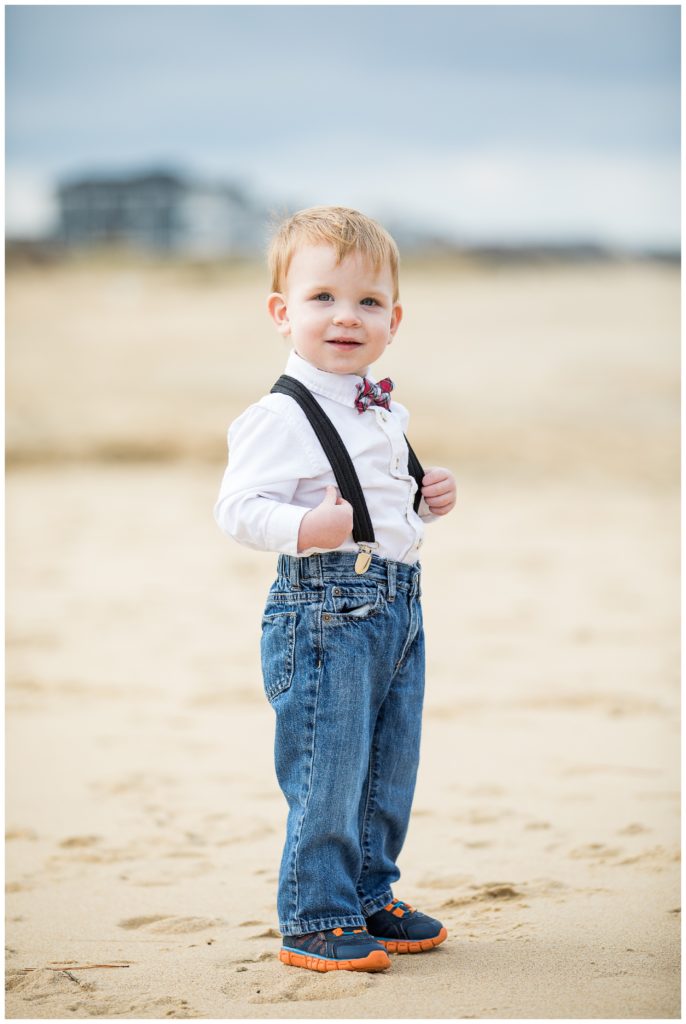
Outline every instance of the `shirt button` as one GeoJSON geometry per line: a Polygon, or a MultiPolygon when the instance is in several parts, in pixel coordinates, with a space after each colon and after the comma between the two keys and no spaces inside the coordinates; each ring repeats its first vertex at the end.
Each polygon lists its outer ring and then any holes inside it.
{"type": "Polygon", "coordinates": [[[382,421],[386,422],[388,418],[388,414],[384,411],[382,409],[380,412],[380,417],[382,421]]]}

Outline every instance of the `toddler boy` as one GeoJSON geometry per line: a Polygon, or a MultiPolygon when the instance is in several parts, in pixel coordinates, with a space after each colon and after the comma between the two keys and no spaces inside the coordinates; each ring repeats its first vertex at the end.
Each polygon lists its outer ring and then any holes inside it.
{"type": "Polygon", "coordinates": [[[388,952],[420,952],[438,946],[448,935],[441,923],[394,897],[391,886],[401,876],[396,864],[407,831],[418,765],[424,681],[424,658],[419,555],[425,522],[448,513],[455,504],[455,479],[447,469],[422,470],[405,437],[409,412],[390,395],[394,384],[387,378],[378,382],[367,373],[393,339],[403,316],[398,294],[398,252],[394,241],[380,225],[354,210],[340,207],[316,207],[296,213],[279,227],[268,252],[273,284],[267,307],[278,331],[292,346],[284,374],[271,393],[247,409],[229,428],[229,460],[214,513],[221,530],[248,547],[279,552],[277,577],[271,587],[262,619],[261,657],[266,696],[276,713],[275,769],[290,809],[277,891],[282,963],[317,970],[382,970],[390,966],[388,952]]]}

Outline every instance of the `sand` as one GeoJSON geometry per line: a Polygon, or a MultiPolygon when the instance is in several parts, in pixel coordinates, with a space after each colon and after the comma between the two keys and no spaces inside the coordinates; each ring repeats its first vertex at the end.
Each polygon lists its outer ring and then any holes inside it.
{"type": "Polygon", "coordinates": [[[226,425],[237,412],[266,389],[282,368],[284,352],[263,311],[264,276],[251,268],[181,269],[102,264],[10,272],[8,280],[7,673],[7,1016],[13,1018],[668,1018],[680,1016],[678,449],[679,276],[670,267],[638,266],[509,269],[441,266],[408,268],[402,287],[407,320],[378,370],[398,380],[398,397],[413,409],[409,436],[426,464],[451,465],[458,479],[459,503],[452,515],[430,527],[422,558],[428,673],[421,770],[396,894],[445,922],[450,939],[430,954],[394,957],[387,973],[318,975],[279,964],[276,883],[286,809],[273,773],[273,712],[264,698],[259,668],[259,620],[275,557],[238,547],[220,534],[210,515],[224,464],[226,425]]]}

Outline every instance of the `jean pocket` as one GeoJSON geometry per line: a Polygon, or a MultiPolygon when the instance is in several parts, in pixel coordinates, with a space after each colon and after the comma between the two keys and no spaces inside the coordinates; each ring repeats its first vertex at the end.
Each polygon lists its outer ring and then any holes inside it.
{"type": "Polygon", "coordinates": [[[280,694],[287,690],[292,683],[295,661],[296,611],[281,611],[271,614],[264,614],[262,621],[261,648],[261,661],[265,693],[270,703],[280,694]]]}
{"type": "Polygon", "coordinates": [[[349,588],[336,586],[331,592],[334,613],[324,617],[325,622],[357,621],[367,619],[376,613],[382,607],[383,599],[382,589],[377,585],[370,585],[362,586],[358,585],[349,588]]]}

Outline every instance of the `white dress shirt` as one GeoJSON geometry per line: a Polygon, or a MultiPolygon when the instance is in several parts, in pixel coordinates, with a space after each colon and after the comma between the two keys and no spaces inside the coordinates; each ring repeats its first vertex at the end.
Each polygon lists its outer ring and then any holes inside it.
{"type": "MultiPolygon", "coordinates": [[[[213,513],[222,531],[248,547],[304,557],[327,549],[314,547],[297,552],[298,529],[305,514],[323,501],[327,485],[337,486],[333,471],[303,410],[293,398],[280,393],[268,394],[246,409],[228,428],[229,459],[213,513]]],[[[417,485],[408,470],[408,451],[404,436],[409,418],[407,410],[393,398],[390,410],[374,405],[360,414],[354,404],[361,376],[353,374],[337,374],[320,370],[292,351],[284,372],[302,382],[315,397],[343,439],[360,481],[378,544],[373,553],[386,558],[411,564],[418,560],[425,522],[436,519],[422,498],[417,515],[413,506],[417,485]]],[[[351,534],[336,550],[355,552],[359,550],[351,534]]]]}

